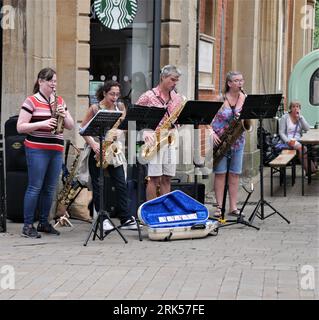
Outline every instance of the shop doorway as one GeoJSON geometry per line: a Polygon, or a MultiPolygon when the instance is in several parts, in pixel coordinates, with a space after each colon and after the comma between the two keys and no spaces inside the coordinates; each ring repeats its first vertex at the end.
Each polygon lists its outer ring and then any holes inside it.
{"type": "Polygon", "coordinates": [[[114,30],[106,27],[99,19],[94,8],[94,0],[91,0],[90,51],[90,103],[95,102],[94,94],[98,86],[106,80],[112,79],[118,81],[122,87],[122,100],[127,106],[131,103],[135,103],[141,93],[152,87],[153,83],[154,43],[155,38],[161,35],[154,32],[154,16],[161,14],[154,9],[154,1],[146,0],[141,0],[137,1],[137,11],[133,22],[124,29],[114,30]]]}

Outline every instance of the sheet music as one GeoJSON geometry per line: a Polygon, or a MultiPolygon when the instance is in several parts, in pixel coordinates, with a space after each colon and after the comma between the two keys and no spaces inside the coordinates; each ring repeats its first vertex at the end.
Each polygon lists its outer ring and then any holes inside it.
{"type": "Polygon", "coordinates": [[[84,127],[80,127],[79,130],[80,135],[82,135],[85,131],[91,124],[91,123],[95,121],[95,119],[100,117],[101,115],[105,115],[105,116],[109,114],[109,115],[112,114],[116,117],[120,117],[124,114],[123,113],[122,111],[109,110],[103,109],[104,110],[99,110],[95,115],[84,127]]]}

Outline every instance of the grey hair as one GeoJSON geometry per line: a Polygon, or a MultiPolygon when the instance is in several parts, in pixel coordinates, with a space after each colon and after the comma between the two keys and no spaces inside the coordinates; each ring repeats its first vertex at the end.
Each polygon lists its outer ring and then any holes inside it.
{"type": "Polygon", "coordinates": [[[227,93],[228,92],[230,88],[229,89],[228,82],[231,81],[232,81],[233,77],[239,75],[243,75],[242,72],[236,71],[229,71],[226,75],[226,76],[225,82],[224,93],[227,93]]]}
{"type": "Polygon", "coordinates": [[[293,101],[291,101],[288,108],[289,112],[293,111],[292,110],[292,107],[297,106],[299,106],[300,110],[301,108],[301,103],[299,101],[295,100],[293,101]]]}
{"type": "Polygon", "coordinates": [[[182,73],[181,72],[176,66],[172,65],[165,65],[161,70],[160,76],[162,80],[162,78],[166,78],[172,75],[175,76],[180,77],[182,73]]]}

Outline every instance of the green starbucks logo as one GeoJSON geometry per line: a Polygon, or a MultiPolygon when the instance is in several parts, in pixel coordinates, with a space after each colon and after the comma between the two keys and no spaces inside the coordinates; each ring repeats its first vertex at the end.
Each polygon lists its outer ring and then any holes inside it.
{"type": "Polygon", "coordinates": [[[117,30],[125,28],[132,23],[135,17],[137,10],[137,0],[95,0],[94,5],[94,9],[97,16],[100,21],[108,28],[115,30],[117,30]]]}

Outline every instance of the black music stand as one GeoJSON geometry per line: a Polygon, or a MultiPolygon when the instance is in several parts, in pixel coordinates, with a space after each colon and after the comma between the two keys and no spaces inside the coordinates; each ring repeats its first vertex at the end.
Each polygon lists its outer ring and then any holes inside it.
{"type": "MultiPolygon", "coordinates": [[[[263,119],[275,117],[282,98],[282,94],[271,94],[259,95],[248,95],[246,99],[242,110],[241,117],[243,119],[259,119],[259,131],[261,134],[263,127],[263,119]]],[[[263,220],[277,213],[280,217],[284,219],[288,224],[291,222],[284,217],[284,216],[264,199],[263,172],[263,150],[262,133],[259,137],[260,155],[260,199],[257,204],[253,212],[248,220],[251,224],[255,216],[263,220]],[[264,210],[264,206],[266,205],[274,211],[266,216],[265,217],[264,210]],[[261,209],[260,214],[258,211],[260,207],[261,209]]]]}
{"type": "Polygon", "coordinates": [[[222,213],[221,218],[213,218],[213,220],[217,220],[222,224],[218,226],[220,227],[219,228],[225,227],[236,224],[241,224],[257,229],[255,230],[259,230],[259,228],[246,221],[243,217],[243,211],[253,191],[253,186],[248,190],[243,186],[244,189],[248,194],[244,203],[240,210],[237,218],[235,219],[225,219],[226,203],[228,188],[229,171],[230,167],[231,159],[231,150],[228,150],[227,154],[225,155],[227,158],[227,167],[226,172],[224,189],[222,206],[221,211],[222,213]]]}
{"type": "Polygon", "coordinates": [[[96,218],[93,223],[88,235],[83,245],[86,246],[89,239],[94,230],[93,240],[95,240],[96,235],[101,241],[112,231],[116,230],[124,241],[126,244],[127,241],[118,228],[113,222],[110,217],[107,211],[103,210],[104,202],[104,175],[102,163],[103,163],[103,156],[102,152],[103,148],[103,140],[108,130],[112,129],[117,120],[121,117],[122,113],[123,112],[104,110],[99,110],[89,123],[84,127],[80,133],[83,136],[98,136],[100,145],[100,169],[99,171],[100,175],[99,177],[100,209],[96,218]],[[105,218],[109,219],[109,220],[113,227],[113,229],[107,232],[104,232],[103,227],[103,222],[105,218]]]}
{"type": "MultiPolygon", "coordinates": [[[[164,108],[152,107],[148,107],[137,105],[131,105],[128,109],[125,118],[121,123],[117,129],[123,130],[127,130],[131,129],[128,124],[130,122],[134,122],[135,126],[136,134],[134,137],[135,145],[139,147],[143,144],[143,141],[138,141],[137,135],[140,130],[146,129],[155,130],[157,126],[163,117],[166,111],[164,108]]],[[[142,169],[141,165],[139,161],[137,161],[136,192],[136,218],[138,229],[139,236],[139,240],[142,241],[141,233],[140,228],[140,222],[138,218],[137,212],[139,207],[142,202],[141,197],[142,192],[141,189],[144,184],[141,181],[145,178],[142,178],[142,169]]],[[[130,144],[131,139],[128,139],[128,143],[129,153],[130,151],[131,142],[130,144]]],[[[136,152],[134,157],[136,160],[136,152]]]]}
{"type": "MultiPolygon", "coordinates": [[[[199,125],[210,125],[213,119],[220,108],[224,102],[200,101],[188,101],[185,106],[183,110],[177,120],[179,124],[194,124],[194,129],[198,129],[199,125]]],[[[240,211],[239,217],[235,220],[227,220],[227,225],[222,226],[227,226],[233,224],[239,223],[253,227],[257,229],[258,228],[245,221],[242,217],[242,212],[252,192],[250,193],[246,190],[249,193],[244,205],[242,207],[240,211]]],[[[224,217],[228,186],[228,177],[230,162],[230,157],[228,157],[227,166],[227,170],[224,190],[222,212],[222,223],[225,223],[224,217]]],[[[197,176],[195,173],[194,177],[195,189],[195,199],[197,199],[197,176]]],[[[202,166],[200,164],[194,163],[195,169],[202,166]]],[[[195,133],[198,133],[198,130],[195,130],[195,133]]],[[[198,136],[196,141],[199,141],[198,136]]]]}
{"type": "MultiPolygon", "coordinates": [[[[187,101],[182,111],[177,119],[175,123],[180,125],[187,124],[194,125],[195,132],[194,143],[199,142],[199,125],[210,125],[214,117],[224,102],[203,101],[197,100],[199,101],[187,101]]],[[[196,168],[200,168],[203,167],[203,164],[199,164],[193,161],[194,165],[194,178],[195,198],[197,201],[198,197],[198,186],[197,188],[198,183],[197,179],[196,168]]],[[[199,148],[196,149],[199,150],[199,148]]]]}

